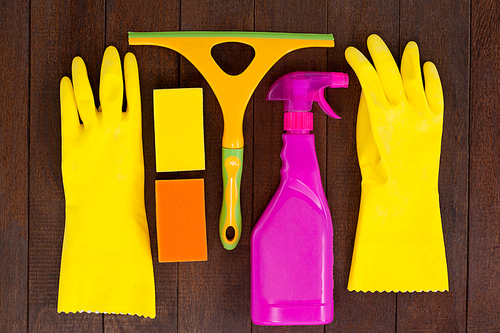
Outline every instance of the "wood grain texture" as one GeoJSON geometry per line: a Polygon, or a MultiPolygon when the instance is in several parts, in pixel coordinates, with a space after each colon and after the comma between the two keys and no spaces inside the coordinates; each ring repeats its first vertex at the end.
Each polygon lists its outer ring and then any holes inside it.
{"type": "Polygon", "coordinates": [[[155,199],[155,181],[156,177],[153,104],[153,89],[177,88],[179,84],[179,56],[164,48],[149,46],[128,46],[128,32],[175,31],[179,29],[179,2],[131,1],[114,0],[107,1],[106,14],[106,45],[115,45],[120,52],[122,59],[127,52],[133,52],[138,62],[141,87],[143,131],[143,140],[146,182],[145,187],[145,199],[153,259],[154,272],[156,289],[156,319],[124,316],[105,315],[104,324],[106,332],[175,332],[177,328],[177,278],[178,268],[176,263],[158,263],[155,199]]]}
{"type": "MultiPolygon", "coordinates": [[[[286,55],[274,65],[261,82],[254,95],[254,201],[253,206],[254,214],[253,219],[255,225],[279,186],[281,164],[280,154],[283,144],[282,138],[283,130],[283,102],[275,101],[266,101],[267,92],[273,83],[285,74],[296,71],[325,71],[327,67],[327,48],[309,48],[294,51],[286,55]]],[[[264,31],[300,33],[326,33],[326,6],[324,1],[267,1],[255,0],[255,31],[264,31]],[[314,17],[314,20],[304,19],[299,21],[294,13],[299,13],[304,17],[314,17]]],[[[316,104],[313,108],[315,143],[319,165],[324,185],[326,180],[326,116],[316,104]]],[[[324,332],[324,326],[301,326],[275,327],[252,325],[252,332],[324,332]]]]}
{"type": "Polygon", "coordinates": [[[344,52],[347,47],[354,46],[370,59],[367,47],[367,39],[370,34],[376,33],[383,39],[396,57],[399,49],[399,1],[375,1],[354,0],[346,2],[329,1],[328,14],[328,30],[334,35],[336,47],[328,52],[328,71],[338,71],[348,73],[350,81],[348,89],[329,89],[328,94],[328,102],[342,118],[341,120],[330,119],[328,125],[328,145],[327,196],[331,208],[334,231],[334,253],[335,257],[334,272],[335,291],[334,289],[335,315],[333,323],[327,327],[327,332],[394,332],[396,322],[396,295],[392,293],[373,293],[349,292],[347,288],[357,223],[361,190],[361,178],[356,149],[356,121],[361,88],[356,75],[345,59],[344,52]]]}
{"type": "Polygon", "coordinates": [[[471,116],[470,139],[470,187],[469,230],[469,267],[467,329],[471,332],[496,332],[500,331],[500,224],[500,168],[499,164],[500,148],[498,144],[500,137],[500,119],[499,115],[500,103],[500,52],[498,41],[500,30],[498,19],[500,15],[500,6],[497,1],[487,0],[473,0],[472,4],[471,35],[471,116]]]}
{"type": "Polygon", "coordinates": [[[104,1],[35,1],[31,1],[31,44],[30,145],[29,244],[29,330],[35,332],[102,332],[103,316],[94,314],[57,314],[57,304],[60,264],[65,218],[65,205],[61,173],[61,150],[59,84],[62,77],[66,75],[71,76],[71,65],[73,57],[80,55],[86,62],[94,95],[97,96],[100,65],[104,48],[104,1]]]}
{"type": "MultiPolygon", "coordinates": [[[[500,50],[498,46],[500,6],[496,0],[374,0],[291,0],[240,0],[231,2],[218,0],[133,1],[115,0],[11,0],[0,5],[2,21],[0,39],[0,321],[0,332],[346,332],[500,332],[500,225],[499,166],[500,50]],[[79,54],[85,60],[98,104],[98,81],[103,52],[108,44],[117,46],[123,59],[125,52],[133,51],[139,62],[143,109],[143,135],[146,178],[145,197],[155,269],[157,316],[154,320],[135,317],[88,314],[57,314],[57,303],[60,264],[64,227],[64,196],[61,173],[59,82],[64,75],[71,75],[71,60],[79,54]],[[403,48],[410,39],[419,43],[422,61],[433,60],[441,75],[445,97],[445,109],[439,189],[451,292],[408,294],[353,293],[346,290],[358,215],[361,179],[356,152],[355,129],[360,90],[359,82],[343,56],[346,47],[353,45],[367,55],[366,38],[373,32],[384,38],[399,63],[403,48]],[[282,103],[264,101],[269,86],[282,75],[296,70],[339,71],[350,74],[349,89],[329,89],[327,101],[343,119],[329,119],[317,106],[313,107],[317,154],[334,225],[335,319],[328,326],[270,327],[252,325],[250,318],[250,232],[280,183],[283,112],[282,103]],[[245,149],[242,186],[243,235],[236,250],[225,251],[217,234],[222,195],[221,143],[223,127],[221,108],[210,87],[193,65],[175,52],[160,47],[128,45],[127,31],[174,31],[179,30],[228,30],[333,33],[336,48],[299,50],[285,56],[266,74],[246,109],[244,121],[245,149]],[[203,87],[206,172],[155,174],[152,90],[179,87],[203,87]],[[154,180],[204,176],[209,258],[208,262],[159,264],[157,260],[154,180]]],[[[214,52],[225,67],[234,72],[252,55],[248,49],[229,46],[214,52]]]]}
{"type": "Polygon", "coordinates": [[[0,329],[5,332],[27,332],[28,291],[27,286],[28,258],[28,185],[29,174],[28,164],[29,160],[28,147],[29,95],[29,3],[25,1],[12,1],[9,6],[0,5],[0,15],[2,22],[0,37],[0,97],[1,101],[0,106],[0,259],[0,317],[0,329]]]}
{"type": "Polygon", "coordinates": [[[424,332],[464,332],[466,327],[467,265],[468,162],[469,95],[462,93],[469,88],[469,31],[462,28],[469,25],[469,1],[421,1],[417,3],[405,0],[401,2],[400,47],[401,55],[407,42],[412,40],[418,43],[422,65],[426,60],[434,62],[439,71],[443,87],[445,105],[439,185],[441,212],[447,259],[450,292],[432,293],[399,293],[397,301],[397,332],[417,331],[424,332]]]}
{"type": "MultiPolygon", "coordinates": [[[[252,214],[252,166],[253,156],[251,148],[253,144],[252,99],[245,110],[243,129],[245,142],[241,186],[242,236],[238,245],[233,251],[226,251],[221,244],[218,229],[222,198],[222,171],[221,148],[223,128],[223,121],[221,108],[211,88],[194,66],[182,57],[180,70],[181,78],[180,87],[203,87],[204,121],[206,158],[205,194],[208,255],[208,262],[186,263],[179,263],[179,287],[178,296],[179,308],[178,312],[179,332],[250,332],[249,302],[250,266],[249,248],[252,214]]],[[[253,1],[244,0],[231,2],[184,0],[181,4],[181,31],[206,30],[226,30],[248,31],[253,29],[253,1]]],[[[219,60],[223,68],[237,69],[239,58],[231,57],[232,52],[227,52],[227,58],[222,56],[219,60]]]]}

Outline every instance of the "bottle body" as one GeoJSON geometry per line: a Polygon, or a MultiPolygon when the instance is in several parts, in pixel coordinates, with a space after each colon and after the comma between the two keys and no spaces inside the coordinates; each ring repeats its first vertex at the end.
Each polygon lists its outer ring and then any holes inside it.
{"type": "Polygon", "coordinates": [[[313,134],[283,134],[281,180],[280,185],[252,232],[251,241],[251,310],[253,323],[260,325],[302,325],[329,324],[333,319],[333,233],[331,216],[322,185],[315,148],[313,134]]]}

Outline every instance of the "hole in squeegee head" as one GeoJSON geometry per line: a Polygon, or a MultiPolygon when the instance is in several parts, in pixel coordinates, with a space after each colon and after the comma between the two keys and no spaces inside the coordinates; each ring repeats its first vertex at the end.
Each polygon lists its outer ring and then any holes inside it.
{"type": "Polygon", "coordinates": [[[220,43],[212,47],[211,54],[214,60],[225,73],[229,75],[238,75],[244,72],[248,67],[254,58],[255,54],[254,48],[246,44],[235,42],[220,43]]]}
{"type": "Polygon", "coordinates": [[[234,239],[235,235],[235,229],[231,226],[229,226],[226,230],[226,237],[228,241],[232,241],[234,239]]]}

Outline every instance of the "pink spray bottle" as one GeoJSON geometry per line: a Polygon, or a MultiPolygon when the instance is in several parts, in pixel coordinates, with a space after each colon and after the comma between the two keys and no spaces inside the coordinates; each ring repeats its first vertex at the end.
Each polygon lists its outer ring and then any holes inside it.
{"type": "Polygon", "coordinates": [[[322,184],[316,153],[314,134],[309,133],[313,128],[312,104],[316,100],[325,113],[336,119],[341,119],[333,111],[325,100],[324,91],[325,87],[335,88],[348,87],[348,75],[343,73],[317,72],[294,72],[281,77],[271,87],[267,95],[267,100],[284,100],[284,124],[283,145],[281,153],[282,164],[280,185],[252,231],[251,240],[251,320],[258,325],[318,325],[330,323],[333,319],[333,233],[331,216],[322,184]]]}

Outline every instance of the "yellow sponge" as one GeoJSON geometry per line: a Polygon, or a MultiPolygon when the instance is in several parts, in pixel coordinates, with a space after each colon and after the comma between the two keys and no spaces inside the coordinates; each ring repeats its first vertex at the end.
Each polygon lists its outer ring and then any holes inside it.
{"type": "Polygon", "coordinates": [[[182,171],[197,170],[205,170],[204,138],[203,127],[203,97],[201,88],[185,88],[181,89],[171,89],[153,90],[155,133],[156,157],[156,172],[162,172],[182,171]]]}
{"type": "Polygon", "coordinates": [[[188,179],[184,180],[156,180],[156,205],[157,219],[158,253],[159,262],[199,261],[203,261],[207,260],[207,247],[204,198],[204,179],[188,179]]]}

